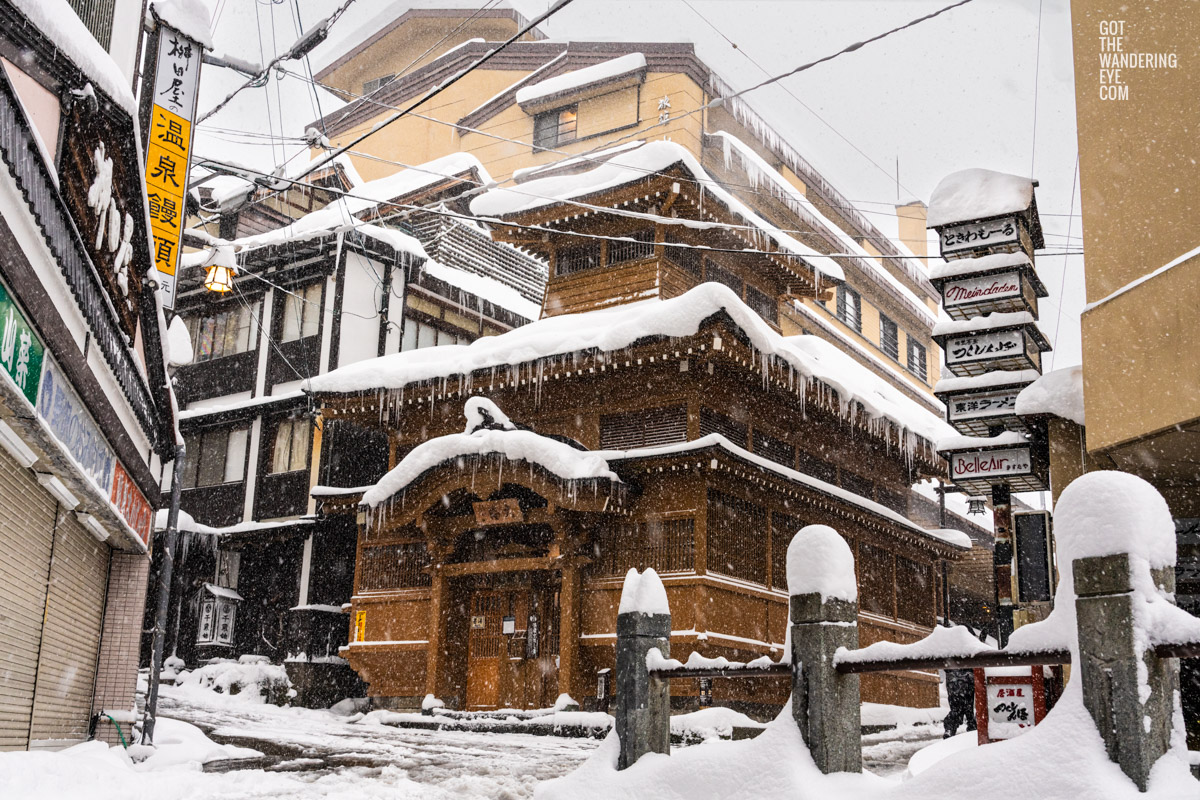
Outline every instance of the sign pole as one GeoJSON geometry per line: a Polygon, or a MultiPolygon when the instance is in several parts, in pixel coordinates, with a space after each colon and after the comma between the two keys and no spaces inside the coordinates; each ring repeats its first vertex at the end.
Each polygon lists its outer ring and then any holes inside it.
{"type": "Polygon", "coordinates": [[[995,626],[998,646],[1004,648],[1013,629],[1013,600],[1011,584],[1013,549],[1011,514],[1011,490],[1007,484],[999,483],[992,486],[992,498],[995,539],[995,546],[993,555],[994,571],[995,626]]]}
{"type": "Polygon", "coordinates": [[[185,448],[177,444],[172,475],[171,500],[168,515],[167,526],[158,591],[152,654],[142,743],[152,744],[157,712],[157,705],[169,606],[170,590],[173,574],[173,563],[178,541],[178,520],[180,508],[182,470],[185,448]]]}

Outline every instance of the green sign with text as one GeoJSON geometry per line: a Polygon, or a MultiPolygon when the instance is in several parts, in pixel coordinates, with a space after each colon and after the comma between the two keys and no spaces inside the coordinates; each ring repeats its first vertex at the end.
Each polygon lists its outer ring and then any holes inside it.
{"type": "Polygon", "coordinates": [[[32,404],[36,406],[42,371],[44,347],[19,309],[5,286],[0,282],[0,368],[32,404]]]}

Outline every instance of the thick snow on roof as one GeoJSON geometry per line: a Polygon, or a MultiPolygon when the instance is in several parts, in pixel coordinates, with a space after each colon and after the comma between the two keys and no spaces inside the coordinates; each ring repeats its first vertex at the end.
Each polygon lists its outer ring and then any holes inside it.
{"type": "MultiPolygon", "coordinates": [[[[217,528],[196,522],[192,516],[185,511],[180,510],[177,525],[179,531],[217,535],[224,534],[249,532],[288,527],[298,525],[306,525],[315,523],[313,519],[304,518],[287,521],[278,521],[266,522],[252,521],[239,523],[229,526],[217,528]]],[[[163,530],[167,529],[168,509],[160,509],[155,515],[155,530],[163,530]]]]}
{"type": "Polygon", "coordinates": [[[209,50],[213,49],[212,31],[209,22],[211,11],[202,0],[152,0],[149,7],[161,20],[209,50]]]}
{"type": "Polygon", "coordinates": [[[515,98],[518,104],[524,104],[599,82],[616,78],[646,68],[646,59],[643,53],[631,53],[584,68],[565,73],[518,89],[515,98]]]}
{"type": "Polygon", "coordinates": [[[1034,369],[1023,370],[998,370],[990,371],[981,375],[969,377],[951,377],[941,378],[934,386],[934,393],[949,393],[987,389],[997,386],[1011,385],[1036,381],[1041,377],[1041,373],[1034,369]]]}
{"type": "MultiPolygon", "coordinates": [[[[655,141],[633,150],[620,153],[596,168],[580,174],[547,177],[523,183],[516,187],[494,189],[474,199],[471,204],[472,213],[484,217],[501,217],[561,202],[569,202],[617,186],[643,179],[649,174],[663,170],[680,161],[710,195],[728,208],[732,214],[767,237],[782,249],[799,256],[807,256],[813,260],[812,267],[821,273],[837,280],[845,279],[841,268],[811,248],[767,222],[717,183],[687,149],[673,142],[655,141]]],[[[654,221],[699,229],[714,228],[714,223],[654,216],[654,221]]]]}
{"type": "Polygon", "coordinates": [[[38,29],[101,90],[136,121],[137,106],[128,80],[109,54],[98,42],[66,0],[13,0],[16,7],[38,29]]]}
{"type": "Polygon", "coordinates": [[[1023,251],[1013,253],[996,253],[974,258],[962,258],[936,264],[930,269],[930,279],[946,279],[995,269],[1029,267],[1031,263],[1027,255],[1023,251]]]}
{"type": "Polygon", "coordinates": [[[523,461],[540,466],[563,480],[605,478],[616,482],[620,480],[603,457],[593,452],[580,450],[562,442],[525,430],[494,430],[482,429],[470,434],[452,434],[428,440],[415,448],[363,495],[362,503],[371,507],[377,506],[408,486],[428,470],[453,459],[474,455],[498,454],[514,461],[523,461]]]}
{"type": "Polygon", "coordinates": [[[1085,415],[1082,365],[1077,365],[1046,373],[1020,392],[1016,400],[1016,414],[1022,415],[1049,414],[1073,421],[1082,426],[1085,422],[1085,415]]]}
{"type": "Polygon", "coordinates": [[[794,535],[787,549],[786,572],[789,595],[794,596],[819,592],[823,602],[833,599],[855,602],[858,596],[853,553],[844,539],[831,527],[823,525],[808,525],[794,535]]]}
{"type": "Polygon", "coordinates": [[[996,328],[1016,326],[1028,324],[1036,324],[1036,320],[1030,312],[1026,311],[1001,313],[997,312],[965,320],[942,320],[934,327],[932,335],[936,337],[940,336],[964,334],[991,330],[996,328]]]}
{"type": "Polygon", "coordinates": [[[1030,178],[976,168],[956,172],[943,179],[933,191],[928,210],[927,224],[930,228],[1024,211],[1031,206],[1033,198],[1033,182],[1030,178]]]}
{"type": "Polygon", "coordinates": [[[421,381],[469,374],[480,369],[501,368],[591,349],[608,352],[625,348],[648,336],[685,337],[697,334],[701,323],[716,312],[725,311],[761,353],[777,358],[808,378],[819,379],[836,390],[843,404],[858,401],[873,419],[886,418],[903,429],[932,441],[953,431],[944,421],[836,348],[816,337],[781,337],[726,286],[707,282],[676,298],[615,307],[586,313],[549,317],[494,337],[484,337],[468,345],[455,345],[406,351],[356,363],[307,380],[305,387],[308,391],[336,393],[400,388],[421,381]]]}
{"type": "Polygon", "coordinates": [[[651,615],[669,615],[670,611],[666,591],[660,578],[654,569],[648,568],[641,574],[632,567],[625,576],[618,610],[618,614],[639,613],[651,615]]]}
{"type": "Polygon", "coordinates": [[[423,271],[431,276],[471,293],[528,320],[535,320],[540,316],[541,306],[524,298],[517,290],[492,278],[441,264],[431,259],[423,263],[423,271]]]}

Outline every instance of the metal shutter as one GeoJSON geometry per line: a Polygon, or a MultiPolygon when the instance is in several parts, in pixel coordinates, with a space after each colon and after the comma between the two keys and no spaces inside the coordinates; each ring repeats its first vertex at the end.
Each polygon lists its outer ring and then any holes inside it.
{"type": "Polygon", "coordinates": [[[0,677],[0,750],[19,750],[27,747],[37,670],[38,653],[45,605],[47,571],[50,559],[55,502],[36,482],[31,472],[18,464],[6,451],[0,450],[0,677]]]}
{"type": "Polygon", "coordinates": [[[80,524],[72,513],[62,513],[58,522],[50,580],[30,734],[30,747],[54,747],[87,739],[90,722],[110,556],[110,547],[98,541],[80,524]]]}

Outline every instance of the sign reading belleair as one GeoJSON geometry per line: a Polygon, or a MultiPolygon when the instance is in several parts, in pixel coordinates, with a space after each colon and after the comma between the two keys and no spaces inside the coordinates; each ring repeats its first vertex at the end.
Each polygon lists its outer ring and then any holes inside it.
{"type": "Polygon", "coordinates": [[[173,308],[176,290],[176,273],[185,213],[185,202],[202,51],[199,45],[176,30],[160,23],[154,91],[149,130],[145,173],[153,241],[153,253],[166,308],[173,308]]]}

